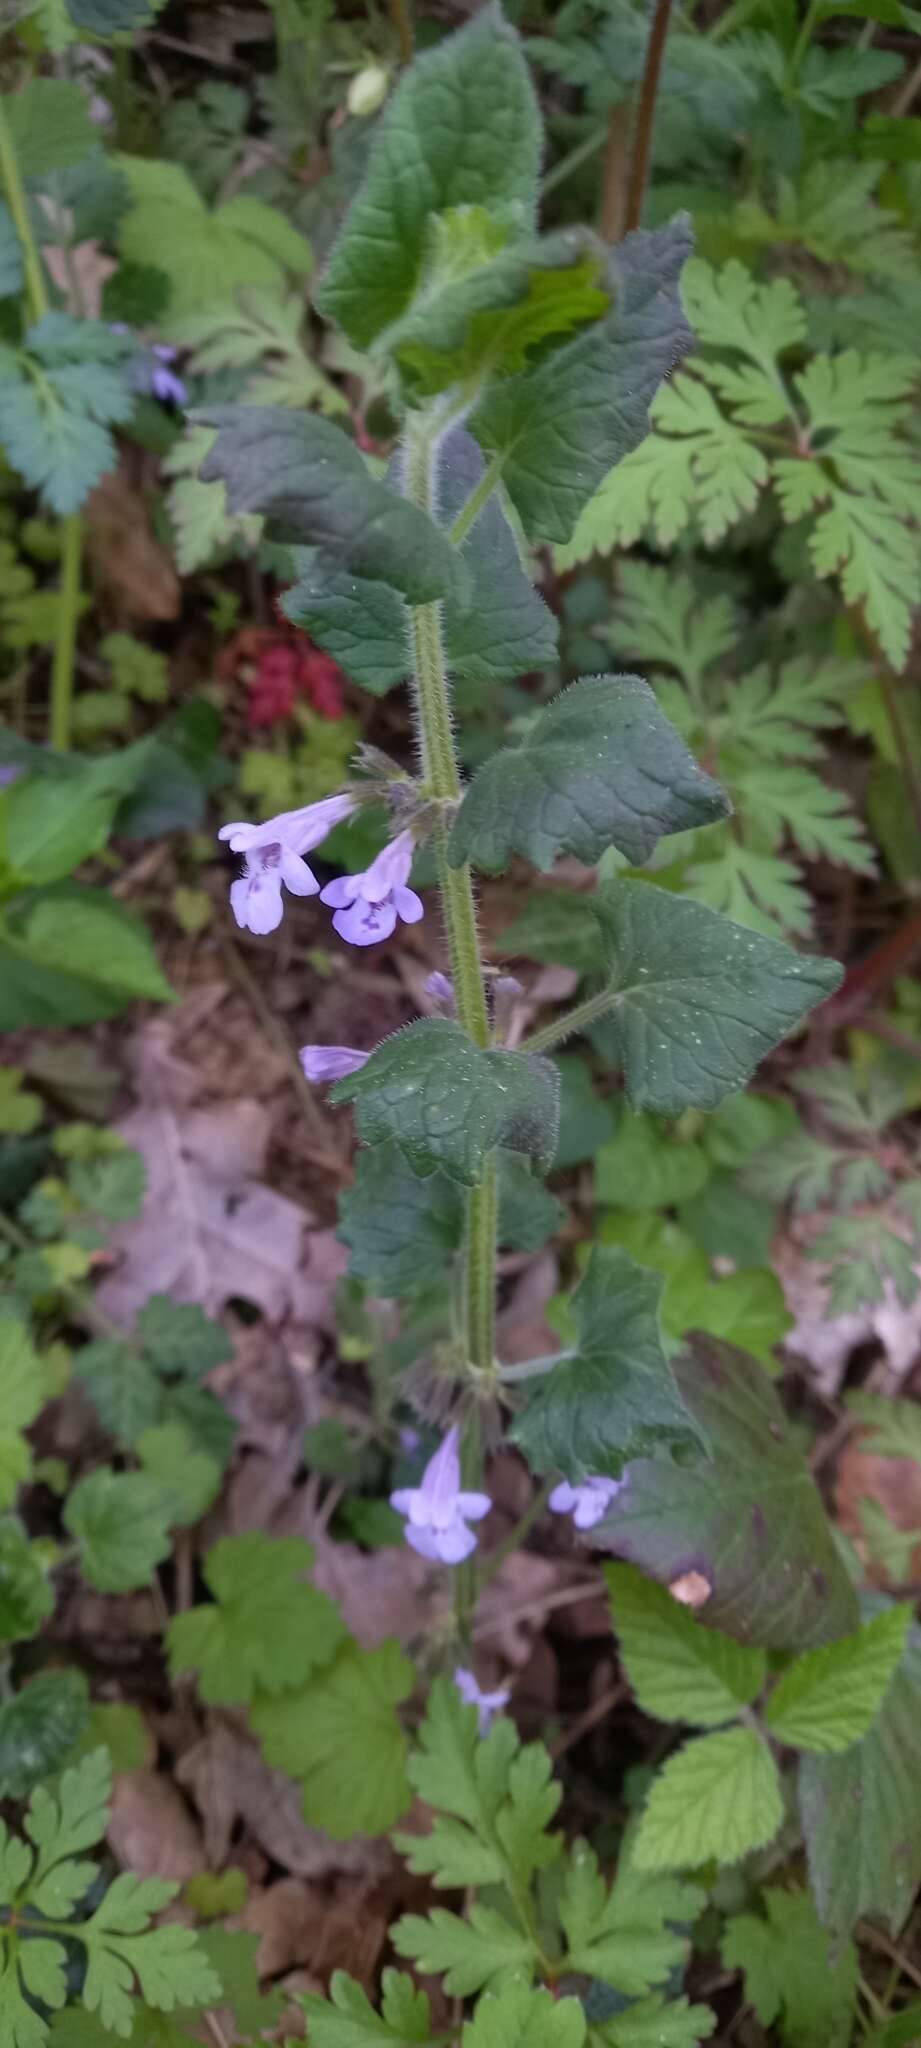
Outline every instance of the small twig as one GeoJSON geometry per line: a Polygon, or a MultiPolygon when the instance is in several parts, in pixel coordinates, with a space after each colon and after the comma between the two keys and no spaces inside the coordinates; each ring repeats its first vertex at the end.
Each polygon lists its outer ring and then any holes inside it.
{"type": "Polygon", "coordinates": [[[875,1948],[898,1966],[904,1976],[917,1987],[921,1989],[921,1971],[901,1952],[893,1941],[880,1929],[865,1922],[861,1922],[859,1928],[860,1940],[875,1948]]]}
{"type": "Polygon", "coordinates": [[[409,9],[408,0],[390,0],[390,9],[391,19],[397,40],[401,64],[405,66],[412,62],[414,46],[412,24],[409,9]]]}
{"type": "Polygon", "coordinates": [[[498,1633],[506,1628],[553,1610],[575,1604],[599,1594],[600,1586],[597,1578],[575,1586],[561,1588],[555,1593],[545,1594],[531,1600],[519,1607],[505,1611],[494,1619],[478,1623],[473,1630],[474,1637],[481,1638],[498,1633]]]}
{"type": "Polygon", "coordinates": [[[656,101],[670,18],[671,0],[656,0],[649,38],[634,135],[632,159],[624,215],[624,231],[629,232],[640,224],[650,160],[656,101]]]}
{"type": "Polygon", "coordinates": [[[602,180],[601,215],[601,233],[605,240],[612,245],[621,240],[624,206],[630,124],[630,108],[624,101],[610,108],[602,180]]]}
{"type": "Polygon", "coordinates": [[[916,95],[921,88],[921,60],[919,60],[902,85],[891,106],[890,112],[893,119],[899,119],[906,115],[916,95]]]}
{"type": "Polygon", "coordinates": [[[596,1699],[557,1740],[550,1745],[550,1753],[553,1758],[558,1758],[574,1747],[628,1695],[629,1689],[623,1680],[619,1678],[596,1699]]]}

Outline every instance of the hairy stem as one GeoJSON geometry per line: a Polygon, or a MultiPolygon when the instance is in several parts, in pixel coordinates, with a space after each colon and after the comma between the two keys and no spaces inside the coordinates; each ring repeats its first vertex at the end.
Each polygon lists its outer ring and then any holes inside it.
{"type": "Polygon", "coordinates": [[[43,269],[32,229],[14,144],[3,109],[0,103],[0,174],[6,199],[22,250],[25,278],[26,302],[30,321],[38,323],[48,311],[48,298],[43,269]]]}
{"type": "Polygon", "coordinates": [[[459,547],[490,497],[498,482],[505,457],[500,454],[493,457],[485,469],[483,475],[460,510],[450,531],[450,538],[453,545],[459,547]]]}
{"type": "Polygon", "coordinates": [[[629,232],[639,226],[641,217],[650,159],[656,102],[671,10],[671,0],[656,0],[650,31],[634,134],[633,148],[624,214],[624,232],[629,232]]]}
{"type": "Polygon", "coordinates": [[[52,672],[50,724],[49,738],[52,748],[66,750],[70,743],[76,636],[79,608],[83,525],[80,513],[73,513],[61,523],[62,545],[60,599],[52,672]]]}
{"type": "Polygon", "coordinates": [[[525,1039],[519,1049],[524,1053],[541,1053],[553,1048],[567,1038],[581,1032],[589,1025],[612,1008],[617,999],[617,994],[605,989],[576,1005],[573,1009],[552,1021],[525,1039]]]}
{"type": "MultiPolygon", "coordinates": [[[[412,608],[412,633],[418,721],[423,768],[432,795],[446,804],[458,801],[461,787],[453,736],[439,603],[412,608]]],[[[458,869],[447,865],[447,824],[440,822],[435,834],[442,905],[450,953],[458,1020],[476,1044],[486,1049],[490,1041],[489,1022],[469,863],[458,869]]],[[[494,1372],[494,1318],[496,1227],[495,1166],[490,1161],[482,1183],[469,1195],[466,1234],[466,1273],[464,1295],[464,1329],[469,1360],[487,1374],[494,1372]]],[[[422,421],[408,433],[405,470],[405,494],[432,515],[435,509],[434,459],[438,425],[422,421]]]]}

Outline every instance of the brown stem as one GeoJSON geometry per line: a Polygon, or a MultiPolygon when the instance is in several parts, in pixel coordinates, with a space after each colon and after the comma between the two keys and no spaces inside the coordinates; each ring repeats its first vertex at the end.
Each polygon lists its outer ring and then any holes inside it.
{"type": "Polygon", "coordinates": [[[601,233],[605,240],[612,245],[621,240],[625,194],[630,121],[630,109],[628,103],[622,102],[610,107],[602,180],[601,215],[601,233]]]}
{"type": "Polygon", "coordinates": [[[902,925],[849,970],[839,990],[821,1007],[823,1020],[837,1025],[849,1020],[862,1010],[868,1002],[886,988],[921,952],[921,905],[917,905],[902,925]]]}
{"type": "Polygon", "coordinates": [[[397,39],[401,64],[405,66],[411,63],[414,50],[413,32],[408,0],[390,0],[390,8],[391,18],[397,39]]]}
{"type": "Polygon", "coordinates": [[[624,219],[624,232],[630,232],[640,224],[650,158],[656,100],[670,17],[671,0],[656,0],[647,49],[634,137],[633,150],[624,219]]]}

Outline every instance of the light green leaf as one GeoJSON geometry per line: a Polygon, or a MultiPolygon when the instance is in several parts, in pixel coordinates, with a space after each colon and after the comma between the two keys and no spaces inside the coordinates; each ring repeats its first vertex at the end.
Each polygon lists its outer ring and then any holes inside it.
{"type": "Polygon", "coordinates": [[[751,1354],[770,1370],[778,1369],[774,1351],[794,1324],[777,1274],[767,1269],[742,1270],[716,1279],[689,1266],[671,1277],[663,1307],[663,1319],[667,1334],[680,1341],[688,1330],[698,1330],[726,1340],[751,1354]]]}
{"type": "Polygon", "coordinates": [[[626,1563],[605,1567],[622,1661],[638,1701],[643,1710],[661,1719],[709,1728],[735,1719],[742,1708],[752,1703],[766,1680],[767,1666],[763,1651],[746,1647],[699,1622],[664,1588],[626,1563]]]}
{"type": "Polygon", "coordinates": [[[549,703],[517,746],[502,748],[481,767],[465,797],[449,838],[449,861],[457,867],[467,860],[492,873],[503,869],[514,851],[545,871],[565,852],[592,866],[612,843],[636,866],[648,860],[661,836],[696,827],[726,815],[728,803],[719,787],[699,769],[675,731],[659,711],[650,686],[633,676],[599,676],[580,680],[549,703]]]}
{"type": "Polygon", "coordinates": [[[106,893],[67,882],[22,894],[5,907],[5,920],[0,917],[0,1031],[84,1023],[113,1015],[134,997],[165,1001],[173,994],[159,967],[146,926],[106,893]]]}
{"type": "Polygon", "coordinates": [[[888,1690],[880,1714],[863,1739],[842,1755],[804,1756],[800,1761],[798,1784],[800,1814],[805,1834],[811,1883],[820,1916],[833,1934],[845,1933],[864,1915],[882,1919],[896,1935],[908,1917],[921,1877],[921,1778],[914,1765],[921,1697],[921,1650],[912,1643],[888,1690]]]}
{"type": "Polygon", "coordinates": [[[137,1317],[137,1336],[158,1372],[169,1378],[175,1377],[194,1382],[200,1381],[217,1366],[227,1363],[233,1356],[233,1348],[226,1330],[217,1322],[207,1316],[197,1302],[176,1302],[171,1296],[157,1293],[150,1296],[137,1317]]]}
{"type": "Polygon", "coordinates": [[[310,2039],[315,2048],[390,2048],[427,2048],[430,2035],[430,2005],[426,1992],[417,1990],[410,1976],[387,1967],[381,1975],[381,2013],[375,2010],[361,1986],[342,1969],[332,1972],[328,1999],[312,1993],[303,1995],[300,2000],[308,2019],[310,2039]]]}
{"type": "Polygon", "coordinates": [[[414,1873],[430,1873],[439,1888],[502,1882],[520,1888],[529,1885],[536,1871],[556,1861],[561,1849],[560,1837],[546,1832],[560,1802],[561,1788],[552,1780],[550,1758],[541,1744],[522,1745],[514,1724],[507,1716],[497,1717],[485,1739],[479,1739],[477,1710],[465,1705],[456,1686],[441,1678],[431,1687],[426,1715],[407,1769],[411,1784],[437,1815],[429,1835],[400,1835],[395,1842],[414,1873]]]}
{"type": "Polygon", "coordinates": [[[777,1739],[792,1746],[819,1753],[834,1753],[846,1750],[865,1736],[877,1715],[903,1655],[913,1610],[907,1602],[881,1613],[851,1636],[800,1655],[779,1679],[766,1708],[766,1722],[777,1739]]]}
{"type": "Polygon", "coordinates": [[[740,928],[713,911],[642,882],[620,881],[603,885],[593,900],[605,947],[611,1013],[605,1030],[623,1067],[631,1105],[673,1116],[690,1106],[709,1110],[750,1078],[761,1058],[838,985],[842,972],[834,962],[799,955],[783,943],[740,928]]]}
{"type": "Polygon", "coordinates": [[[70,873],[80,862],[101,851],[107,842],[118,806],[124,794],[124,782],[115,762],[83,762],[76,773],[20,777],[10,792],[4,815],[5,855],[18,880],[34,884],[53,882],[70,873]]]}
{"type": "Polygon", "coordinates": [[[480,1998],[473,2019],[464,2023],[461,2048],[582,2048],[586,2030],[585,2012],[575,1996],[557,1998],[543,1987],[538,1988],[519,1981],[511,1981],[495,1992],[487,1992],[480,1998]]]}
{"type": "Polygon", "coordinates": [[[655,1119],[643,1114],[635,1114],[623,1108],[614,1138],[597,1152],[595,1163],[595,1199],[638,1211],[657,1210],[688,1200],[705,1185],[711,1169],[701,1144],[681,1133],[662,1128],[655,1119]]]}
{"type": "Polygon", "coordinates": [[[261,513],[270,521],[279,540],[312,546],[329,568],[394,587],[415,605],[468,589],[460,556],[425,512],[371,476],[362,455],[343,429],[320,417],[274,407],[230,406],[205,409],[195,415],[196,423],[218,429],[217,439],[200,467],[202,482],[224,481],[230,513],[261,513]]]}
{"type": "Polygon", "coordinates": [[[511,1435],[535,1472],[559,1469],[572,1484],[598,1474],[619,1477],[627,1463],[663,1444],[699,1447],[705,1442],[681,1400],[662,1348],[658,1313],[662,1290],[662,1278],[641,1268],[620,1249],[595,1246],[572,1304],[579,1331],[578,1348],[536,1379],[527,1405],[512,1425],[511,1435]]]}
{"type": "Polygon", "coordinates": [[[658,1994],[634,2006],[596,2031],[605,2048],[696,2048],[714,2032],[717,2024],[717,2015],[707,2006],[689,2003],[686,1997],[667,2001],[658,1994]]]}
{"type": "Polygon", "coordinates": [[[135,1448],[142,1467],[161,1488],[171,1525],[186,1527],[199,1521],[217,1496],[221,1481],[221,1469],[216,1460],[194,1446],[187,1432],[177,1423],[145,1427],[137,1436],[135,1448]]]}
{"type": "Polygon", "coordinates": [[[314,1557],[313,1547],[299,1538],[271,1538],[259,1530],[222,1539],[208,1552],[204,1573],[215,1602],[175,1616],[167,1632],[167,1648],[173,1677],[190,1668],[196,1671],[202,1698],[209,1704],[231,1704],[250,1700],[259,1688],[271,1694],[299,1687],[310,1673],[331,1662],[347,1634],[334,1603],[303,1578],[314,1557]]]}
{"type": "Polygon", "coordinates": [[[186,171],[177,163],[143,157],[121,155],[115,160],[128,178],[133,202],[120,223],[119,242],[121,256],[130,264],[155,267],[167,276],[170,286],[169,305],[159,324],[163,336],[181,338],[182,321],[201,310],[232,301],[239,290],[280,292],[290,275],[301,280],[312,270],[311,247],[279,210],[244,192],[212,210],[208,208],[186,171]]]}
{"type": "Polygon", "coordinates": [[[409,1696],[415,1682],[415,1670],[392,1640],[369,1652],[350,1642],[300,1692],[287,1692],[274,1699],[258,1693],[251,1707],[251,1720],[269,1762],[302,1780],[303,1810],[308,1823],[340,1840],[363,1834],[376,1835],[387,1832],[410,1804],[411,1794],[406,1774],[406,1739],[395,1709],[409,1696]]]}
{"type": "MultiPolygon", "coordinates": [[[[521,230],[533,225],[540,160],[540,121],[533,89],[514,34],[497,12],[487,8],[469,26],[414,63],[401,80],[375,138],[366,178],[333,251],[319,297],[320,311],[340,324],[357,347],[365,347],[410,310],[431,246],[432,220],[454,208],[491,208],[498,223],[521,230]]],[[[495,238],[479,221],[479,253],[495,238]]],[[[447,227],[441,237],[449,236],[456,260],[458,236],[447,227]]],[[[446,279],[440,279],[442,298],[452,290],[446,279]]]]}
{"type": "Polygon", "coordinates": [[[69,1496],[63,1515],[64,1525],[77,1544],[82,1572],[92,1586],[103,1592],[123,1592],[147,1584],[156,1565],[170,1554],[169,1508],[159,1484],[142,1473],[119,1473],[103,1466],[80,1481],[69,1496]]]}
{"type": "Polygon", "coordinates": [[[420,1974],[443,1976],[443,1990],[450,1996],[467,1997],[488,1986],[499,1988],[511,1978],[529,1977],[535,1961],[530,1939],[499,1911],[476,1900],[465,1919],[442,1908],[434,1908],[427,1918],[412,1914],[403,1915],[389,1931],[397,1953],[412,1960],[420,1974]]]}
{"type": "Polygon", "coordinates": [[[98,146],[98,132],[90,121],[87,98],[77,84],[54,78],[31,78],[17,92],[5,95],[4,110],[21,177],[27,182],[77,163],[98,146]]]}
{"type": "Polygon", "coordinates": [[[12,1318],[0,1317],[0,1510],[13,1505],[19,1488],[29,1477],[32,1467],[32,1452],[24,1433],[40,1412],[44,1404],[40,1365],[24,1326],[12,1318]]]}
{"type": "Polygon", "coordinates": [[[552,1065],[543,1059],[477,1047],[454,1021],[432,1018],[413,1022],[382,1042],[362,1069],[333,1086],[332,1101],[356,1101],[359,1135],[371,1145],[395,1141],[412,1170],[423,1177],[439,1169],[469,1187],[480,1179],[485,1158],[497,1145],[531,1156],[539,1167],[547,1168],[554,1155],[558,1125],[558,1077],[552,1065]]]}
{"type": "Polygon", "coordinates": [[[847,2048],[852,2038],[854,2006],[858,1975],[858,1956],[853,1942],[836,1943],[819,1921],[813,1901],[808,1895],[767,1887],[762,1895],[766,1918],[753,1914],[737,1914],[728,1919],[720,1953],[727,1968],[744,1971],[746,1999],[764,2026],[770,2026],[782,2013],[782,2039],[792,2048],[847,2048]]]}
{"type": "Polygon", "coordinates": [[[682,1869],[714,1860],[721,1864],[731,1863],[772,1841],[783,1820],[783,1802],[778,1771],[767,1745],[753,1729],[738,1727],[698,1738],[685,1744],[657,1774],[641,1818],[634,1853],[639,1869],[682,1869]]]}
{"type": "Polygon", "coordinates": [[[495,462],[530,540],[567,541],[583,507],[608,470],[638,445],[647,430],[649,406],[660,384],[690,339],[680,308],[678,280],[691,244],[684,220],[657,231],[638,231],[622,242],[609,261],[613,309],[598,326],[555,351],[547,361],[495,384],[470,419],[470,430],[495,462]]]}
{"type": "Polygon", "coordinates": [[[132,1981],[136,1978],[142,1999],[154,2009],[169,2012],[179,2007],[213,2004],[220,1995],[220,1982],[192,1928],[175,1924],[150,1926],[151,1917],[171,1901],[179,1887],[156,1878],[143,1879],[130,1871],[117,1876],[91,1918],[81,1923],[80,1934],[88,1960],[81,1996],[88,2010],[99,2013],[101,2023],[124,2037],[130,2031],[135,2013],[132,1981]]]}
{"type": "Polygon", "coordinates": [[[585,1842],[577,1841],[572,1847],[560,1899],[560,1919],[567,1943],[565,1968],[586,1975],[632,1997],[640,1996],[684,1970],[690,1953],[689,1928],[703,1907],[705,1895],[701,1890],[673,1877],[639,1871],[632,1856],[632,1840],[621,1848],[614,1885],[609,1890],[599,1873],[597,1855],[585,1842]]]}
{"type": "Polygon", "coordinates": [[[28,1638],[35,1634],[53,1610],[54,1597],[41,1564],[38,1546],[31,1544],[22,1526],[14,1516],[0,1517],[0,1644],[4,1645],[28,1638]]]}

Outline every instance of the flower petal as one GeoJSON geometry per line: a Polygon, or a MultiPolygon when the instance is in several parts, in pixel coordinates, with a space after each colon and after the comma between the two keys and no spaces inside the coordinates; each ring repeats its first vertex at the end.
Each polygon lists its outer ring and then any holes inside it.
{"type": "Polygon", "coordinates": [[[337,910],[333,917],[333,927],[341,938],[350,944],[363,947],[379,943],[391,935],[395,928],[397,919],[395,910],[389,902],[376,906],[363,902],[357,902],[345,909],[337,910]]]}
{"type": "Polygon", "coordinates": [[[299,1058],[306,1078],[313,1083],[330,1082],[357,1072],[367,1061],[371,1054],[342,1046],[308,1045],[300,1049],[299,1058]]]}
{"type": "Polygon", "coordinates": [[[404,1532],[405,1540],[417,1553],[433,1562],[441,1561],[441,1552],[438,1546],[438,1540],[427,1527],[419,1527],[407,1522],[404,1532]]]}
{"type": "Polygon", "coordinates": [[[320,902],[335,909],[346,907],[357,899],[359,893],[354,876],[349,875],[337,878],[325,885],[320,893],[320,902]]]}
{"type": "Polygon", "coordinates": [[[391,893],[398,915],[407,925],[421,920],[424,915],[424,904],[418,895],[411,888],[397,886],[391,893]]]}
{"type": "Polygon", "coordinates": [[[285,885],[292,894],[302,897],[317,894],[319,887],[316,878],[306,862],[299,856],[282,844],[280,860],[280,871],[285,885]]]}
{"type": "Polygon", "coordinates": [[[476,1492],[459,1492],[456,1497],[459,1512],[465,1519],[474,1520],[479,1520],[489,1513],[493,1504],[489,1496],[476,1492]]]}
{"type": "Polygon", "coordinates": [[[477,1538],[458,1517],[447,1528],[433,1533],[433,1538],[436,1548],[436,1553],[444,1563],[453,1564],[461,1562],[477,1548],[477,1538]]]}
{"type": "Polygon", "coordinates": [[[568,1482],[562,1480],[551,1493],[548,1500],[548,1507],[552,1512],[560,1514],[567,1514],[572,1512],[576,1504],[577,1496],[575,1488],[568,1482]]]}

